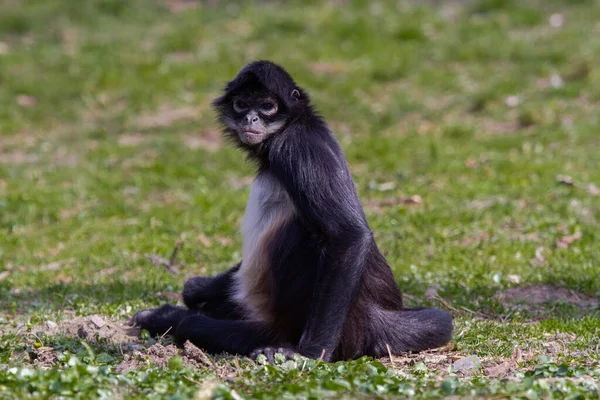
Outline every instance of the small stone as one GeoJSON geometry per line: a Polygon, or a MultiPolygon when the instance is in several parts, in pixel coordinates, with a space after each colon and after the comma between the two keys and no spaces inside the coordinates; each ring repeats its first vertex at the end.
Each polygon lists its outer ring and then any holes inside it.
{"type": "Polygon", "coordinates": [[[560,75],[556,74],[553,74],[550,78],[550,83],[553,88],[559,88],[563,86],[563,81],[560,75]]]}
{"type": "Polygon", "coordinates": [[[508,96],[505,100],[505,104],[509,107],[513,108],[519,105],[520,101],[519,97],[515,95],[511,95],[513,96],[508,96]]]}
{"type": "Polygon", "coordinates": [[[100,317],[96,315],[95,315],[91,317],[90,320],[97,328],[101,328],[105,325],[106,325],[105,321],[100,317]]]}
{"type": "Polygon", "coordinates": [[[133,343],[131,346],[132,351],[141,351],[143,350],[143,346],[141,344],[133,343]]]}
{"type": "Polygon", "coordinates": [[[549,22],[552,27],[557,28],[561,27],[564,23],[564,17],[562,14],[558,13],[555,13],[551,15],[549,19],[549,22]]]}
{"type": "Polygon", "coordinates": [[[458,360],[453,363],[454,368],[456,372],[460,372],[465,374],[472,373],[480,369],[482,364],[480,358],[474,355],[469,356],[465,357],[458,360]]]}
{"type": "Polygon", "coordinates": [[[421,204],[423,201],[422,197],[419,195],[412,195],[405,199],[405,204],[421,204]]]}
{"type": "Polygon", "coordinates": [[[439,285],[435,284],[434,284],[427,289],[424,295],[425,298],[428,299],[432,299],[438,297],[438,290],[440,287],[439,285]]]}
{"type": "Polygon", "coordinates": [[[45,325],[46,329],[52,330],[56,328],[57,328],[58,324],[54,322],[49,320],[45,322],[45,325]]]}
{"type": "Polygon", "coordinates": [[[393,190],[396,186],[395,182],[391,181],[389,182],[385,182],[378,185],[377,189],[380,191],[386,191],[393,190]]]}
{"type": "Polygon", "coordinates": [[[22,107],[26,108],[30,108],[36,105],[37,104],[37,100],[35,97],[27,95],[18,95],[16,99],[17,104],[22,107]]]}

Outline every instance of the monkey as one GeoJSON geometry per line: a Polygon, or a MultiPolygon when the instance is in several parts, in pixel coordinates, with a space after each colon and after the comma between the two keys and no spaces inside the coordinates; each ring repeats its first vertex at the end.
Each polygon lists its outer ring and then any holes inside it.
{"type": "Polygon", "coordinates": [[[257,174],[252,184],[242,223],[242,261],[227,271],[212,277],[194,277],[185,282],[182,297],[186,307],[166,304],[158,308],[141,310],[134,315],[132,322],[154,335],[171,334],[180,346],[188,340],[209,353],[231,353],[255,358],[263,353],[271,363],[276,352],[290,359],[295,354],[328,362],[353,359],[365,356],[379,357],[440,347],[450,341],[453,329],[453,317],[445,311],[433,308],[405,308],[390,266],[378,248],[362,207],[342,148],[324,120],[312,106],[309,96],[281,66],[269,61],[254,61],[245,66],[225,87],[223,94],[212,102],[225,136],[236,144],[256,166],[257,174]]]}

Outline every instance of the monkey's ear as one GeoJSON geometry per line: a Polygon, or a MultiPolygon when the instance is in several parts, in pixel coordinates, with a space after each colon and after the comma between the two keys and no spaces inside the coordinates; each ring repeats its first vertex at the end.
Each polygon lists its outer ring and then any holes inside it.
{"type": "Polygon", "coordinates": [[[298,100],[300,99],[301,95],[299,90],[297,89],[293,89],[291,93],[291,98],[297,101],[298,100]]]}

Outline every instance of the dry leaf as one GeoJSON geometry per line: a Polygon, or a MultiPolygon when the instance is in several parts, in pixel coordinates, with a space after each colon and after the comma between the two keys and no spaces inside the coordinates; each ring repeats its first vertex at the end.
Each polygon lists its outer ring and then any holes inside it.
{"type": "Polygon", "coordinates": [[[573,186],[574,185],[574,181],[572,177],[565,175],[557,175],[557,177],[556,178],[559,183],[564,184],[569,186],[573,186]]]}
{"type": "Polygon", "coordinates": [[[37,104],[37,100],[35,97],[27,95],[18,95],[16,99],[17,104],[22,107],[26,108],[30,108],[36,105],[37,104]]]}
{"type": "Polygon", "coordinates": [[[600,188],[594,184],[593,183],[589,183],[591,184],[588,184],[587,189],[588,193],[594,196],[596,196],[600,195],[600,188]]]}
{"type": "Polygon", "coordinates": [[[486,372],[489,377],[496,377],[504,375],[510,370],[510,363],[506,361],[503,362],[495,366],[487,368],[486,372]]]}
{"type": "Polygon", "coordinates": [[[406,198],[404,199],[403,203],[406,204],[421,204],[423,201],[422,197],[419,195],[413,195],[406,198]]]}
{"type": "Polygon", "coordinates": [[[468,168],[473,169],[471,168],[476,168],[478,165],[477,161],[471,158],[470,158],[465,161],[465,166],[468,168]]]}
{"type": "Polygon", "coordinates": [[[204,247],[211,247],[212,243],[212,242],[209,238],[202,234],[200,234],[197,239],[201,242],[204,247]]]}
{"type": "Polygon", "coordinates": [[[565,236],[561,238],[556,240],[555,245],[558,248],[566,248],[574,242],[580,239],[582,236],[581,232],[578,231],[574,233],[575,234],[565,236]]]}
{"type": "Polygon", "coordinates": [[[513,350],[511,357],[514,363],[519,363],[523,361],[522,349],[518,346],[516,346],[513,350]]]}
{"type": "Polygon", "coordinates": [[[389,182],[382,183],[377,186],[377,190],[382,191],[386,191],[393,190],[396,186],[395,182],[391,181],[389,182]]]}

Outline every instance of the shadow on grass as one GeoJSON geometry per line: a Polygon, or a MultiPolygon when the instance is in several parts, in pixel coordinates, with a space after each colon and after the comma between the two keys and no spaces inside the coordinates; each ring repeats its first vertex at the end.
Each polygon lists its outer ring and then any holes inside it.
{"type": "MultiPolygon", "coordinates": [[[[405,304],[409,307],[422,305],[442,308],[451,312],[457,317],[467,318],[471,317],[506,321],[514,318],[529,320],[578,318],[600,312],[600,298],[569,288],[558,286],[554,280],[542,283],[525,283],[503,290],[482,286],[466,288],[460,285],[451,285],[437,293],[425,293],[425,296],[415,296],[405,293],[405,304]]],[[[167,290],[162,285],[139,281],[111,282],[94,284],[60,283],[33,290],[12,291],[8,283],[0,283],[0,308],[12,314],[40,313],[44,311],[67,310],[74,310],[82,314],[98,313],[129,312],[125,307],[130,307],[132,315],[139,308],[156,306],[166,302],[175,303],[179,298],[179,293],[167,290]]],[[[425,287],[413,282],[412,288],[425,287]]]]}
{"type": "Polygon", "coordinates": [[[526,282],[503,288],[484,286],[467,287],[459,284],[449,284],[438,291],[435,286],[430,287],[422,297],[413,296],[405,293],[405,303],[409,308],[421,305],[442,308],[452,313],[455,317],[484,319],[506,321],[514,319],[531,322],[547,319],[574,319],[592,315],[600,315],[600,298],[587,293],[597,293],[592,290],[577,291],[574,287],[583,288],[589,288],[585,282],[575,285],[559,285],[555,279],[551,278],[542,282],[526,282]]]}
{"type": "Polygon", "coordinates": [[[112,282],[93,284],[63,283],[53,284],[37,289],[13,291],[8,283],[0,284],[0,309],[13,314],[22,314],[35,312],[58,310],[75,310],[85,314],[93,312],[109,313],[133,302],[138,302],[149,305],[157,305],[166,301],[173,302],[177,301],[178,294],[169,291],[148,282],[132,281],[128,282],[112,282]]]}

